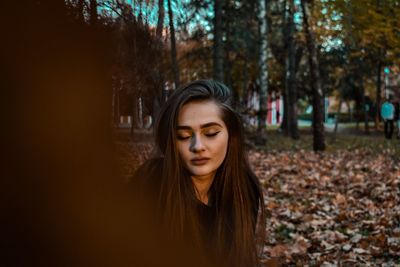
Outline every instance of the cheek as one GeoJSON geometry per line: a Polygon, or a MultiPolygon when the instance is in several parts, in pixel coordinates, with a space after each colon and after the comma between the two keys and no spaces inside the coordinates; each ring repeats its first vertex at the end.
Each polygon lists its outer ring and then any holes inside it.
{"type": "Polygon", "coordinates": [[[176,150],[177,150],[180,157],[184,156],[182,155],[183,151],[182,144],[181,145],[178,141],[176,145],[176,150]]]}
{"type": "Polygon", "coordinates": [[[219,155],[221,157],[224,159],[227,153],[228,143],[228,139],[229,141],[228,135],[226,134],[219,140],[218,145],[215,146],[215,150],[219,155]]]}
{"type": "Polygon", "coordinates": [[[182,142],[177,142],[176,148],[178,152],[179,156],[182,161],[185,161],[188,157],[187,152],[188,154],[187,144],[186,144],[182,142]]]}

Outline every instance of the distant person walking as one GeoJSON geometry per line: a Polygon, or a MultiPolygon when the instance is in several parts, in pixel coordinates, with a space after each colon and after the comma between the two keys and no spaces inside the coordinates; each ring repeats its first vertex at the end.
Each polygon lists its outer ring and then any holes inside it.
{"type": "Polygon", "coordinates": [[[393,133],[394,127],[393,122],[395,113],[395,109],[393,104],[390,101],[390,99],[388,99],[382,104],[381,109],[381,116],[384,121],[384,130],[385,136],[387,139],[391,139],[393,133]]]}

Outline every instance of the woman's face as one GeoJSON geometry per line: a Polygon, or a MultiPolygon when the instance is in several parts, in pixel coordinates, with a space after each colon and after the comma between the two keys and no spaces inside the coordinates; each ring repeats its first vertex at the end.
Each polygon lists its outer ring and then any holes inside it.
{"type": "Polygon", "coordinates": [[[177,149],[185,167],[194,177],[202,179],[212,179],[225,158],[227,152],[228,140],[228,130],[220,115],[220,108],[212,101],[196,101],[190,102],[184,105],[179,112],[178,117],[176,136],[176,143],[177,149]]]}

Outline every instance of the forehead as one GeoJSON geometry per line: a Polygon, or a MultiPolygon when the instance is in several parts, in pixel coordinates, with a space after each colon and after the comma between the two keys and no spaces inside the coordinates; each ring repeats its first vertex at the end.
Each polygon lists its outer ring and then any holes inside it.
{"type": "Polygon", "coordinates": [[[193,127],[202,125],[208,123],[213,122],[217,122],[224,125],[221,115],[221,110],[219,106],[215,102],[208,100],[204,101],[192,101],[188,103],[183,105],[178,115],[178,125],[181,126],[186,125],[184,126],[189,126],[193,127]]]}

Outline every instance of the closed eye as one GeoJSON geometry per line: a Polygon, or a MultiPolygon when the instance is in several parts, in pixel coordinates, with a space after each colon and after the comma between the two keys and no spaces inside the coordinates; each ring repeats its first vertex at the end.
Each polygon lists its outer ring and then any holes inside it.
{"type": "Polygon", "coordinates": [[[213,137],[220,133],[220,131],[212,133],[206,133],[205,136],[209,137],[213,137]]]}
{"type": "Polygon", "coordinates": [[[178,135],[177,138],[179,140],[186,140],[190,138],[192,136],[184,136],[178,135]]]}

